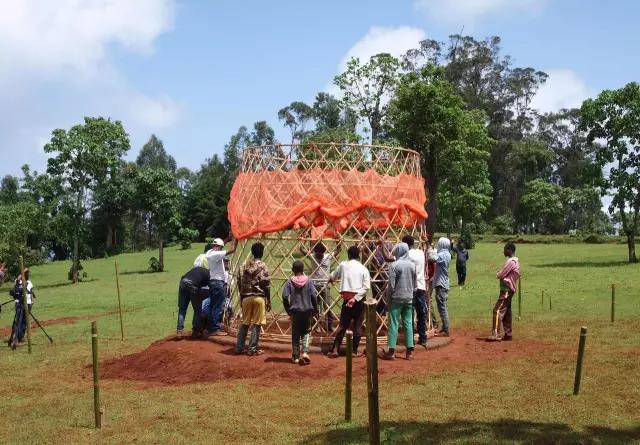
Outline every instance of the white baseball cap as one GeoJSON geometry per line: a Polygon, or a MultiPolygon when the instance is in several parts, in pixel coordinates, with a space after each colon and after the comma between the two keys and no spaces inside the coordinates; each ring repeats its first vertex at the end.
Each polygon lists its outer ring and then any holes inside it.
{"type": "Polygon", "coordinates": [[[225,245],[224,241],[223,240],[219,238],[215,238],[213,241],[213,245],[215,246],[224,247],[225,245]]]}

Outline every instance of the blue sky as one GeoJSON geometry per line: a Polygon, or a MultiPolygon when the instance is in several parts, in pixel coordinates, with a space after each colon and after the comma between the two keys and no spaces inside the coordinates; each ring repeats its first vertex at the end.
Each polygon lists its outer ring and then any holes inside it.
{"type": "Polygon", "coordinates": [[[297,1],[75,0],[15,0],[4,6],[0,27],[0,175],[17,173],[25,162],[42,171],[46,161],[42,148],[55,127],[69,128],[87,115],[102,115],[122,120],[133,141],[129,158],[133,158],[152,132],[158,135],[180,166],[197,169],[204,159],[220,152],[231,135],[242,125],[251,126],[256,120],[268,120],[281,140],[288,140],[289,134],[277,120],[277,110],[295,99],[311,102],[318,91],[326,90],[350,54],[365,58],[382,50],[399,55],[425,37],[442,40],[461,29],[479,39],[492,34],[502,36],[504,53],[512,55],[517,66],[530,66],[547,71],[551,78],[533,103],[545,112],[564,106],[578,106],[584,98],[640,78],[640,62],[636,56],[640,41],[636,23],[640,13],[640,3],[631,1],[521,0],[297,1]]]}

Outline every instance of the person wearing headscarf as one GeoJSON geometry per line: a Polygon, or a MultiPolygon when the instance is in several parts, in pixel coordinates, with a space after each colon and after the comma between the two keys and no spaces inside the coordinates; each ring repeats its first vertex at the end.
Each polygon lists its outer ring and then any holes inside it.
{"type": "Polygon", "coordinates": [[[391,265],[389,269],[389,282],[388,287],[390,296],[389,299],[390,304],[388,314],[389,321],[388,342],[389,349],[386,353],[384,358],[390,360],[394,360],[399,327],[402,321],[405,338],[406,352],[406,359],[413,359],[414,340],[413,337],[413,303],[414,293],[417,287],[417,280],[416,267],[409,257],[409,247],[406,243],[400,242],[394,248],[393,253],[396,259],[391,265]]]}
{"type": "Polygon", "coordinates": [[[442,323],[442,327],[438,334],[447,338],[450,334],[449,329],[449,321],[447,304],[450,285],[449,274],[449,267],[451,260],[451,255],[450,251],[451,243],[449,239],[445,237],[441,237],[438,241],[435,254],[431,253],[431,260],[436,263],[436,267],[433,282],[433,287],[435,290],[435,296],[438,310],[442,323]]]}

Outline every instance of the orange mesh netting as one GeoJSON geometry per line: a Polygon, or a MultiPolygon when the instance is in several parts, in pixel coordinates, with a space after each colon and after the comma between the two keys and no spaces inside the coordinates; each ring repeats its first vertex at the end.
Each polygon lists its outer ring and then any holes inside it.
{"type": "Polygon", "coordinates": [[[371,227],[382,228],[391,225],[406,227],[413,226],[426,218],[424,180],[418,176],[402,173],[395,175],[382,174],[370,169],[363,171],[355,170],[328,170],[320,168],[314,168],[307,170],[278,170],[240,173],[233,186],[228,207],[228,213],[233,235],[238,239],[244,239],[259,234],[276,232],[291,228],[296,229],[312,226],[315,238],[332,237],[352,227],[365,230],[371,227]]]}

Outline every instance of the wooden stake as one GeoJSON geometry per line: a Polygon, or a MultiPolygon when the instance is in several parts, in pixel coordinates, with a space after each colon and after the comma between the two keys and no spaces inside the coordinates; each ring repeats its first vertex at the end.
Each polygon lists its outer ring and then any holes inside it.
{"type": "Polygon", "coordinates": [[[346,336],[346,368],[345,391],[345,421],[350,422],[352,418],[352,365],[353,343],[353,334],[351,331],[347,331],[346,336]]]}
{"type": "Polygon", "coordinates": [[[23,256],[20,256],[20,263],[22,286],[22,302],[24,317],[26,324],[26,331],[28,347],[28,353],[31,354],[32,352],[31,329],[31,321],[29,317],[30,312],[28,307],[26,294],[27,290],[27,281],[25,275],[23,256]]]}
{"type": "Polygon", "coordinates": [[[541,293],[541,304],[544,308],[544,290],[542,290],[541,293]]]}
{"type": "Polygon", "coordinates": [[[611,323],[614,323],[615,319],[615,284],[612,284],[611,287],[611,323]]]}
{"type": "Polygon", "coordinates": [[[94,398],[94,404],[95,428],[101,428],[102,424],[101,420],[100,395],[99,383],[98,364],[98,339],[97,322],[92,320],[91,326],[92,354],[94,398]]]}
{"type": "Polygon", "coordinates": [[[587,328],[583,326],[580,333],[578,352],[576,369],[573,394],[578,395],[579,394],[582,375],[583,362],[585,346],[587,334],[587,328]]]}
{"type": "Polygon", "coordinates": [[[120,322],[121,332],[121,339],[123,342],[124,338],[123,321],[122,315],[121,294],[119,283],[119,276],[118,265],[117,261],[114,261],[115,267],[116,280],[117,290],[118,301],[119,311],[120,322]]]}
{"type": "Polygon", "coordinates": [[[550,295],[549,297],[549,308],[551,312],[552,309],[552,299],[550,295]]]}
{"type": "Polygon", "coordinates": [[[522,283],[522,279],[523,278],[519,277],[518,286],[518,318],[522,317],[521,316],[521,310],[522,286],[521,281],[522,283]]]}
{"type": "Polygon", "coordinates": [[[372,445],[380,445],[379,403],[378,390],[377,336],[376,321],[376,306],[375,302],[369,302],[365,304],[366,310],[367,355],[367,374],[368,396],[368,408],[369,422],[368,426],[369,434],[369,443],[372,445]]]}

